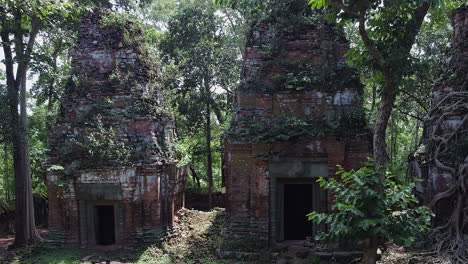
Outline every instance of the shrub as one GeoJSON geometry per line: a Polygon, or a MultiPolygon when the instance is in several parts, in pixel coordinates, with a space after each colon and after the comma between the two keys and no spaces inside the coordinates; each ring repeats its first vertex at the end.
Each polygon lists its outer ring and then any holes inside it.
{"type": "MultiPolygon", "coordinates": [[[[336,174],[340,176],[340,180],[319,178],[320,187],[330,190],[335,196],[336,201],[332,207],[333,214],[313,212],[307,215],[310,220],[318,224],[328,224],[328,233],[320,232],[315,239],[335,242],[342,240],[374,241],[372,245],[376,253],[377,247],[387,240],[399,245],[411,246],[420,235],[429,230],[432,213],[426,206],[417,206],[418,201],[412,191],[415,184],[401,185],[392,180],[392,176],[388,174],[383,183],[379,178],[379,174],[374,168],[374,164],[370,160],[365,166],[356,171],[345,171],[341,166],[336,174]]],[[[369,243],[365,243],[365,252],[369,252],[369,243]]]]}

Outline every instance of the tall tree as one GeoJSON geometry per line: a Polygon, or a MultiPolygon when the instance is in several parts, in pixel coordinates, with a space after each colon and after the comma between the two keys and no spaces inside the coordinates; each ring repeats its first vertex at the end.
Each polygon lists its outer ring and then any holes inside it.
{"type": "Polygon", "coordinates": [[[68,13],[68,9],[72,7],[68,2],[58,1],[50,1],[46,2],[29,0],[23,1],[1,0],[0,5],[0,34],[3,48],[6,77],[6,81],[10,120],[10,135],[13,147],[13,157],[15,180],[16,208],[15,213],[15,244],[19,246],[26,245],[40,238],[35,226],[30,165],[28,131],[28,123],[26,97],[27,93],[26,89],[27,75],[37,37],[41,29],[52,25],[61,16],[68,13]]]}
{"type": "Polygon", "coordinates": [[[183,6],[168,23],[168,33],[161,43],[161,49],[167,62],[172,62],[180,73],[175,83],[176,105],[177,109],[187,122],[187,127],[192,131],[203,126],[205,137],[206,172],[208,184],[209,202],[209,207],[212,208],[213,174],[213,160],[212,137],[213,115],[217,117],[218,122],[223,122],[223,114],[221,101],[217,99],[221,93],[232,93],[230,89],[238,76],[238,50],[229,48],[234,42],[229,39],[233,36],[228,27],[224,26],[227,22],[224,16],[218,14],[210,1],[203,1],[183,6]]]}
{"type": "Polygon", "coordinates": [[[381,84],[380,101],[377,111],[374,125],[373,146],[373,155],[377,166],[385,167],[389,159],[386,142],[386,132],[389,121],[400,87],[403,77],[411,73],[412,69],[411,56],[411,51],[426,15],[430,7],[439,4],[440,1],[388,1],[378,0],[358,1],[350,3],[338,1],[311,0],[312,7],[318,7],[326,3],[343,18],[357,22],[359,35],[365,48],[365,53],[359,58],[363,64],[371,65],[372,71],[381,84]]]}
{"type": "MultiPolygon", "coordinates": [[[[414,152],[419,142],[422,130],[422,124],[429,109],[430,101],[430,94],[433,84],[440,76],[446,62],[446,57],[445,53],[449,46],[448,40],[451,34],[449,17],[453,10],[460,5],[459,1],[446,0],[443,8],[430,8],[421,29],[411,50],[409,59],[410,69],[402,78],[398,88],[398,93],[391,119],[395,122],[387,128],[387,133],[391,133],[386,138],[387,146],[393,146],[391,150],[393,158],[388,165],[391,172],[401,180],[409,180],[404,177],[407,171],[408,165],[407,160],[409,155],[414,152]]],[[[373,125],[379,103],[379,97],[382,85],[382,77],[377,74],[368,58],[368,52],[358,32],[358,25],[351,20],[346,20],[344,27],[352,48],[348,54],[350,64],[360,71],[365,90],[364,101],[369,111],[369,123],[373,125]]]]}
{"type": "MultiPolygon", "coordinates": [[[[325,5],[330,9],[330,14],[336,14],[343,19],[357,23],[358,32],[364,48],[364,52],[359,54],[351,52],[351,59],[357,59],[360,66],[370,65],[370,72],[377,81],[380,89],[380,99],[374,122],[373,143],[373,154],[376,164],[376,168],[386,168],[389,157],[387,150],[386,137],[387,128],[404,78],[413,73],[411,52],[429,9],[433,6],[439,6],[442,2],[437,0],[413,1],[395,1],[373,0],[347,2],[335,0],[310,0],[312,8],[319,8],[325,5]]],[[[366,264],[377,263],[377,249],[382,242],[379,237],[371,236],[365,240],[365,253],[361,263],[366,264]]],[[[380,173],[380,178],[383,183],[384,173],[380,173]]],[[[383,195],[383,184],[379,191],[383,195]]]]}

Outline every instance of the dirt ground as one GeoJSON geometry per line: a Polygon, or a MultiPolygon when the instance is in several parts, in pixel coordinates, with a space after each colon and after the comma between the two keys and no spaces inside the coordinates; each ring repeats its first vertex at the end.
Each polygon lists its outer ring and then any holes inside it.
{"type": "Polygon", "coordinates": [[[8,237],[4,238],[0,238],[0,257],[5,257],[10,253],[7,250],[8,245],[12,244],[14,240],[14,237],[8,237]]]}
{"type": "MultiPolygon", "coordinates": [[[[0,259],[1,261],[2,257],[6,258],[8,256],[12,254],[12,252],[8,250],[7,250],[9,245],[12,245],[14,242],[14,236],[8,236],[6,237],[0,237],[0,259]]],[[[41,237],[45,238],[47,236],[48,232],[46,229],[40,229],[38,230],[41,236],[41,237]]]]}

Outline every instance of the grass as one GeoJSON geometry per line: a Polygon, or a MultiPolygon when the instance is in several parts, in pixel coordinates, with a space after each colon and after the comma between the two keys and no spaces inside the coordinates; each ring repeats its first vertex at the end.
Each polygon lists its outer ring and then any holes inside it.
{"type": "Polygon", "coordinates": [[[69,248],[49,250],[42,247],[43,246],[38,245],[30,248],[18,250],[15,253],[16,256],[12,259],[9,260],[9,263],[16,264],[79,264],[82,257],[86,254],[85,250],[69,248]]]}

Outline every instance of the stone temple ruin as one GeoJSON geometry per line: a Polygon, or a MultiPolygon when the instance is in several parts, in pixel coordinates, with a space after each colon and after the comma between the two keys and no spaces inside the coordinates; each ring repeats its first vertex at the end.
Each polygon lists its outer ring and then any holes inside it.
{"type": "Polygon", "coordinates": [[[370,152],[370,137],[360,99],[363,89],[356,72],[348,67],[343,55],[349,50],[342,32],[318,18],[314,21],[289,21],[281,18],[274,21],[260,23],[251,30],[247,45],[240,86],[236,94],[233,126],[225,141],[225,171],[227,195],[227,220],[226,233],[229,240],[224,241],[223,250],[228,251],[262,249],[284,240],[303,240],[308,236],[313,236],[319,227],[307,220],[306,215],[313,211],[328,211],[333,200],[332,196],[320,188],[316,180],[320,177],[335,177],[338,163],[346,169],[360,168],[370,152]]]}
{"type": "Polygon", "coordinates": [[[158,73],[145,50],[141,30],[129,21],[122,21],[105,11],[96,10],[83,19],[79,34],[79,39],[72,60],[73,79],[69,82],[62,101],[59,118],[51,139],[47,175],[49,194],[49,243],[59,245],[78,245],[84,247],[115,244],[119,245],[149,242],[173,224],[175,212],[184,206],[184,183],[187,176],[185,169],[177,168],[173,153],[174,121],[164,110],[163,92],[158,83],[158,73]]]}
{"type": "MultiPolygon", "coordinates": [[[[370,148],[369,132],[360,100],[363,89],[356,72],[349,68],[343,56],[347,51],[347,43],[341,31],[317,17],[314,21],[291,21],[286,18],[262,21],[251,30],[245,53],[240,88],[236,91],[234,121],[224,143],[227,220],[222,250],[252,250],[266,248],[277,242],[287,240],[303,240],[323,227],[312,225],[304,215],[315,210],[323,212],[329,210],[333,197],[319,187],[315,180],[320,177],[335,177],[338,163],[348,169],[361,167],[369,154],[370,148]]],[[[72,62],[74,77],[70,80],[62,102],[59,119],[51,140],[47,174],[49,193],[49,243],[59,245],[79,245],[83,247],[114,244],[122,245],[149,242],[173,225],[176,211],[184,206],[184,185],[187,174],[186,168],[177,168],[173,152],[174,122],[165,110],[163,89],[159,87],[157,70],[145,50],[141,30],[130,22],[121,20],[104,11],[95,11],[84,18],[79,33],[79,38],[72,62]]]]}

